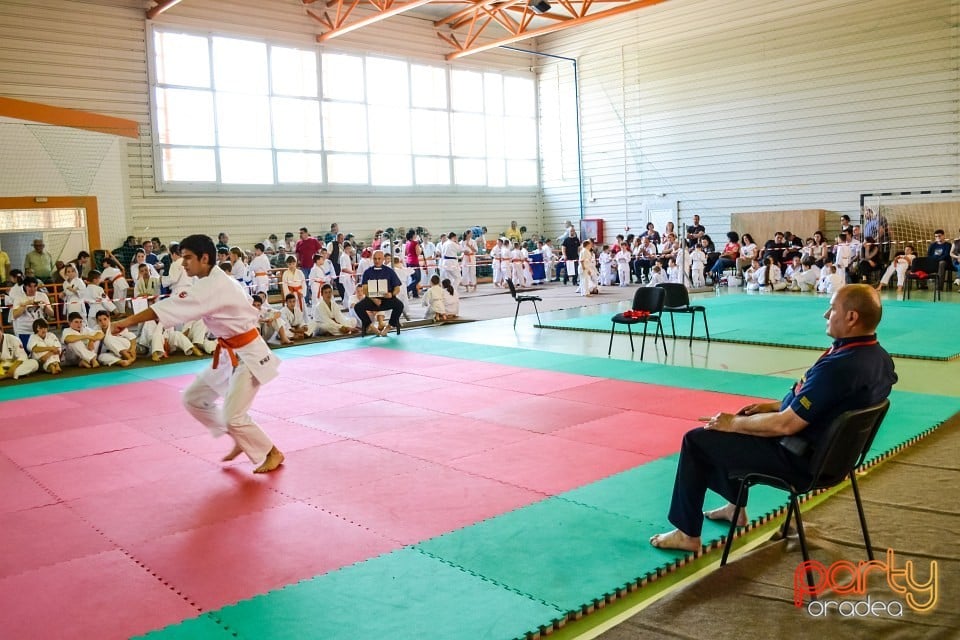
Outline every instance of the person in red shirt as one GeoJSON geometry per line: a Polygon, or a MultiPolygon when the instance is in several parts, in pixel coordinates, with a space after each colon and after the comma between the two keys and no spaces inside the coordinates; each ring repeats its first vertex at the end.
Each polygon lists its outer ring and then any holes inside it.
{"type": "MultiPolygon", "coordinates": [[[[295,251],[298,259],[298,266],[304,274],[305,279],[309,280],[309,273],[314,264],[314,256],[321,251],[322,245],[318,239],[310,235],[306,227],[301,227],[299,231],[300,238],[295,247],[295,251]]],[[[306,304],[310,305],[310,289],[308,288],[306,292],[306,304]]]]}

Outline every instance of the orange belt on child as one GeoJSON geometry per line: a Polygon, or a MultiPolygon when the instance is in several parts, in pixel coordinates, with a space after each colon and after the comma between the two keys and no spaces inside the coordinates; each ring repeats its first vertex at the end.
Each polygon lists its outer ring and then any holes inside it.
{"type": "Polygon", "coordinates": [[[229,338],[217,338],[217,345],[213,354],[213,369],[218,367],[221,350],[225,349],[229,355],[230,361],[233,367],[239,366],[239,359],[234,350],[244,347],[260,337],[259,331],[256,327],[246,332],[229,338]]]}
{"type": "Polygon", "coordinates": [[[254,275],[256,277],[265,277],[269,275],[268,272],[255,272],[254,275]]]}

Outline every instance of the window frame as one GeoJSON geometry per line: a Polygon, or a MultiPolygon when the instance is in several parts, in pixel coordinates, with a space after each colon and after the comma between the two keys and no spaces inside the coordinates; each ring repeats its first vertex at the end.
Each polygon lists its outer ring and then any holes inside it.
{"type": "MultiPolygon", "coordinates": [[[[306,46],[302,43],[282,42],[247,34],[232,34],[173,25],[150,23],[146,40],[150,118],[152,170],[155,194],[218,194],[226,196],[256,193],[260,194],[301,196],[306,193],[446,193],[490,191],[524,193],[540,191],[542,183],[539,136],[540,132],[537,76],[486,68],[454,67],[450,64],[380,52],[357,52],[306,46]],[[364,101],[368,139],[365,154],[367,161],[367,183],[342,183],[329,181],[328,155],[355,152],[327,149],[325,139],[324,102],[342,100],[326,97],[323,92],[324,70],[322,59],[324,53],[348,55],[360,58],[364,71],[364,85],[367,81],[366,67],[367,57],[396,59],[406,63],[408,87],[406,112],[409,116],[415,109],[436,111],[446,114],[448,155],[416,153],[414,149],[412,115],[409,130],[410,185],[379,185],[373,183],[373,157],[384,154],[371,152],[369,109],[376,106],[364,101]],[[471,159],[454,155],[454,121],[452,73],[456,69],[478,72],[482,77],[490,73],[500,76],[502,82],[511,75],[531,81],[534,101],[532,118],[537,182],[529,185],[488,185],[456,184],[456,160],[471,159]],[[220,149],[256,149],[256,147],[226,147],[221,145],[217,111],[218,93],[214,80],[214,37],[252,41],[266,45],[267,92],[265,96],[270,120],[270,142],[266,150],[271,154],[273,183],[256,184],[223,183],[220,149]],[[316,101],[320,115],[321,149],[291,149],[277,147],[273,121],[273,99],[294,97],[273,92],[272,52],[274,47],[311,51],[315,55],[317,96],[295,96],[299,99],[316,101]],[[158,117],[158,90],[166,88],[205,91],[210,92],[213,111],[213,146],[193,144],[161,144],[158,117]],[[156,38],[163,33],[180,34],[206,39],[209,77],[207,88],[159,83],[156,38]],[[166,149],[195,149],[213,152],[214,181],[167,180],[164,175],[164,153],[166,149]],[[442,69],[445,82],[446,108],[414,106],[412,69],[415,65],[442,69]],[[281,182],[278,153],[316,153],[321,157],[322,181],[299,183],[281,182]],[[449,184],[421,184],[417,182],[416,162],[419,157],[448,160],[449,184]]],[[[488,158],[485,153],[483,159],[505,162],[508,158],[488,158]]],[[[485,108],[481,117],[488,115],[485,108]]]]}

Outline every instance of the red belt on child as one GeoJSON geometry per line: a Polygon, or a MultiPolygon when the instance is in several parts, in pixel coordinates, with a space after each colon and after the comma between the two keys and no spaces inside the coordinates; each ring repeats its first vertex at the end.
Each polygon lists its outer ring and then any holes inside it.
{"type": "Polygon", "coordinates": [[[296,295],[299,307],[301,311],[305,310],[304,304],[304,300],[302,292],[303,286],[298,286],[288,285],[289,290],[296,295]]]}
{"type": "Polygon", "coordinates": [[[220,354],[222,349],[226,350],[229,356],[232,366],[235,367],[239,365],[239,359],[234,350],[244,347],[260,337],[259,331],[256,327],[246,332],[229,338],[217,338],[217,345],[213,354],[213,369],[218,368],[220,354]]]}

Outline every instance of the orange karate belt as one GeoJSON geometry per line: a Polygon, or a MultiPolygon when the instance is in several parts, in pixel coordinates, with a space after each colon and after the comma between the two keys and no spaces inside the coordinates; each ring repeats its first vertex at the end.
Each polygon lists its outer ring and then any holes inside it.
{"type": "Polygon", "coordinates": [[[228,338],[218,338],[216,348],[213,354],[213,369],[218,368],[220,355],[222,348],[226,350],[233,368],[239,365],[239,359],[234,350],[244,347],[260,337],[259,331],[256,327],[241,334],[228,338]]]}
{"type": "Polygon", "coordinates": [[[299,307],[301,311],[305,311],[304,299],[302,291],[303,287],[299,286],[288,285],[289,290],[296,295],[299,307]]]}

